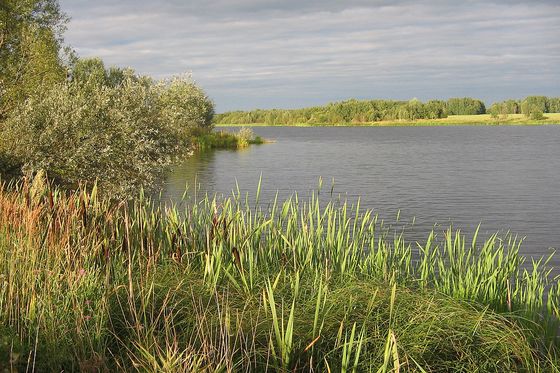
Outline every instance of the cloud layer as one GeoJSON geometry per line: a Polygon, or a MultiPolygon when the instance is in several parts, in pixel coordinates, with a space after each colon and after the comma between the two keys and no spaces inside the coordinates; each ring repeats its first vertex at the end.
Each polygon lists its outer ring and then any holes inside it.
{"type": "Polygon", "coordinates": [[[237,0],[185,1],[171,0],[158,2],[142,0],[106,1],[62,0],[62,7],[72,17],[65,39],[82,56],[99,56],[111,65],[130,66],[143,73],[160,78],[189,71],[215,101],[218,111],[238,109],[281,107],[300,107],[353,97],[364,98],[427,99],[469,95],[492,101],[532,94],[560,95],[560,3],[553,1],[450,2],[446,1],[351,1],[317,0],[307,1],[237,0]]]}

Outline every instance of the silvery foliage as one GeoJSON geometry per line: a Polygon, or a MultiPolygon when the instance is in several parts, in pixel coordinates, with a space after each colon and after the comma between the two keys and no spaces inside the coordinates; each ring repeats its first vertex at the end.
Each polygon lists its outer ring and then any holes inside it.
{"type": "Polygon", "coordinates": [[[214,107],[212,102],[198,86],[194,82],[188,74],[183,76],[176,76],[169,80],[160,81],[157,85],[159,103],[160,119],[172,126],[183,136],[188,137],[201,130],[205,130],[211,128],[214,111],[214,107]]]}
{"type": "Polygon", "coordinates": [[[136,76],[130,71],[125,71],[122,81],[114,86],[89,81],[77,83],[69,82],[44,90],[20,105],[4,125],[0,150],[19,162],[23,174],[32,174],[44,169],[50,178],[70,187],[82,182],[97,182],[99,189],[105,194],[115,198],[135,195],[140,187],[151,188],[159,184],[165,167],[190,149],[190,131],[197,128],[210,126],[213,109],[212,103],[190,79],[178,78],[165,82],[154,83],[148,79],[136,76]]]}
{"type": "Polygon", "coordinates": [[[250,141],[254,139],[255,135],[252,129],[247,127],[242,127],[239,131],[237,135],[238,139],[239,147],[245,147],[249,145],[250,141]]]}

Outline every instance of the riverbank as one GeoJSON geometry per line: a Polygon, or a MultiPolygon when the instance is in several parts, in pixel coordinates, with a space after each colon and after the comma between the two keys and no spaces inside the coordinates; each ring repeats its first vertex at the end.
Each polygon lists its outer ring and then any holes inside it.
{"type": "Polygon", "coordinates": [[[553,371],[559,365],[558,325],[560,296],[559,283],[550,279],[542,262],[526,273],[519,251],[519,240],[494,236],[468,246],[462,234],[449,230],[441,237],[434,233],[419,245],[418,260],[412,260],[413,250],[402,236],[392,236],[372,213],[344,203],[319,205],[318,199],[277,201],[268,207],[253,208],[241,194],[220,200],[205,198],[181,207],[156,208],[142,195],[130,202],[115,203],[99,199],[95,190],[65,193],[40,179],[0,190],[0,369],[56,371],[121,371],[133,366],[142,371],[221,371],[233,370],[308,371],[369,371],[373,370],[440,371],[553,371]]]}
{"type": "MultiPolygon", "coordinates": [[[[424,126],[483,125],[537,125],[560,124],[560,113],[545,113],[543,119],[539,120],[532,119],[522,114],[511,114],[494,118],[490,114],[468,115],[451,115],[446,118],[436,119],[421,119],[413,121],[406,120],[398,121],[361,122],[347,123],[342,123],[338,125],[328,124],[320,124],[298,123],[290,125],[281,125],[284,126],[298,126],[303,127],[326,126],[424,126]]],[[[263,123],[243,124],[224,124],[216,123],[216,127],[247,127],[270,126],[270,124],[263,123]]]]}

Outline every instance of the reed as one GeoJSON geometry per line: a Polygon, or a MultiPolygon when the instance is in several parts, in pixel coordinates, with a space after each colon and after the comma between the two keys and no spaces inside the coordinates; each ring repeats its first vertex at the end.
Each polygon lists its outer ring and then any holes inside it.
{"type": "Polygon", "coordinates": [[[233,133],[225,131],[203,131],[195,137],[195,146],[197,150],[205,151],[215,149],[242,149],[254,144],[259,145],[270,141],[262,139],[260,136],[255,135],[252,129],[247,127],[242,127],[237,133],[233,133]]]}
{"type": "Polygon", "coordinates": [[[0,369],[50,371],[252,371],[470,371],[558,371],[560,290],[558,279],[551,277],[547,258],[529,263],[519,252],[520,239],[494,235],[481,242],[474,233],[469,245],[461,232],[450,229],[441,238],[433,231],[425,241],[410,245],[402,235],[390,236],[373,212],[346,202],[322,203],[316,194],[304,202],[296,195],[282,202],[277,199],[266,205],[252,200],[238,192],[227,198],[203,196],[178,205],[160,205],[141,193],[132,201],[111,201],[99,198],[95,186],[65,193],[41,178],[0,187],[0,369]]]}

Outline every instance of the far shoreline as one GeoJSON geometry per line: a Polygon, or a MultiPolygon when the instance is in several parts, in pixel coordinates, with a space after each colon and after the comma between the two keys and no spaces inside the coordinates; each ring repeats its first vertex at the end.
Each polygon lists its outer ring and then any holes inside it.
{"type": "Polygon", "coordinates": [[[321,123],[305,123],[283,124],[253,123],[238,123],[234,124],[220,123],[215,124],[216,127],[392,127],[409,126],[411,127],[418,126],[499,126],[504,125],[508,126],[523,125],[560,125],[560,113],[545,113],[544,119],[538,120],[532,119],[522,114],[510,114],[506,117],[492,118],[491,114],[465,115],[452,115],[445,118],[437,119],[401,120],[370,122],[355,122],[335,124],[321,123]]]}

